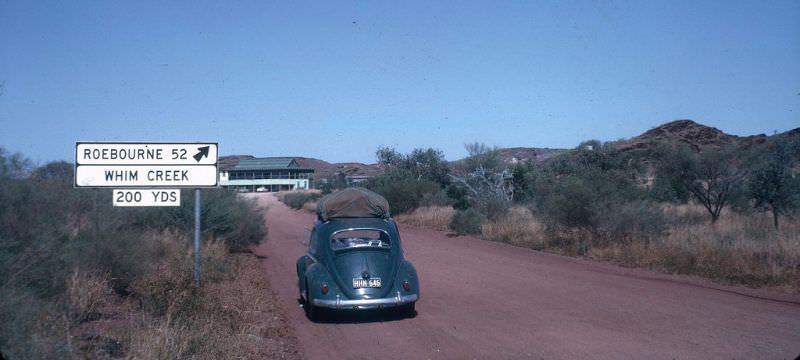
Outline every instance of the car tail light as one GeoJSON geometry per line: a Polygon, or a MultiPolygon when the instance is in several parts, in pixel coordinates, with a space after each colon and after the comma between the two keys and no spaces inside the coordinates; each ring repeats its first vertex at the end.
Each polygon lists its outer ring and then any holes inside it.
{"type": "Polygon", "coordinates": [[[327,284],[323,283],[321,287],[321,291],[323,295],[327,294],[329,292],[329,288],[327,284]]]}
{"type": "Polygon", "coordinates": [[[410,291],[411,287],[410,283],[406,280],[404,280],[402,285],[405,291],[410,291]]]}

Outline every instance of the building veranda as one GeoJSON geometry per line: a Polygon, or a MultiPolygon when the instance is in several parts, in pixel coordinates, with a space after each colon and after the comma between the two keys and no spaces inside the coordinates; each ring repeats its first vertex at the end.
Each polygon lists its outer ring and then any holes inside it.
{"type": "Polygon", "coordinates": [[[257,158],[240,160],[236,165],[228,169],[220,169],[220,185],[225,189],[242,192],[267,192],[309,189],[313,178],[314,170],[309,168],[302,168],[294,158],[257,158]]]}

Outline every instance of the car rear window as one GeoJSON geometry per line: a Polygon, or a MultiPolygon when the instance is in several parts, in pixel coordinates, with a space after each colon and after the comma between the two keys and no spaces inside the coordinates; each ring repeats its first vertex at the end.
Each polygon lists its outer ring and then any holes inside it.
{"type": "Polygon", "coordinates": [[[383,231],[375,229],[355,229],[351,230],[345,230],[334,233],[331,238],[331,245],[334,250],[353,248],[380,248],[387,249],[391,247],[391,241],[389,235],[383,231]]]}

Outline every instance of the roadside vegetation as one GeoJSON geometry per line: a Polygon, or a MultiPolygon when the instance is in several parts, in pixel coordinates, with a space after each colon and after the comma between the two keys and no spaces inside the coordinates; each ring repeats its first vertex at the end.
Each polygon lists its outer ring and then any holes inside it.
{"type": "Polygon", "coordinates": [[[278,199],[289,207],[296,210],[302,209],[308,205],[315,204],[318,199],[322,196],[321,192],[313,190],[306,190],[304,191],[286,192],[278,194],[278,199]]]}
{"type": "Polygon", "coordinates": [[[73,189],[73,164],[59,161],[35,168],[22,154],[10,154],[0,147],[0,351],[5,359],[110,358],[150,359],[161,358],[245,358],[265,356],[283,358],[298,358],[294,337],[289,331],[264,278],[258,271],[258,261],[247,249],[266,237],[263,210],[231,193],[214,190],[203,190],[203,286],[197,290],[193,284],[190,240],[193,227],[193,200],[186,191],[180,207],[146,208],[112,208],[110,190],[73,189]]]}
{"type": "Polygon", "coordinates": [[[371,179],[364,185],[388,198],[394,216],[401,222],[462,234],[475,234],[487,239],[566,255],[596,258],[628,266],[643,267],[666,272],[699,275],[723,282],[753,286],[783,286],[791,290],[800,289],[800,220],[796,216],[800,203],[800,145],[796,139],[773,137],[761,145],[692,147],[680,142],[653,141],[642,146],[632,146],[627,142],[586,142],[572,150],[540,162],[506,164],[499,160],[497,149],[478,143],[465,145],[470,157],[450,165],[437,149],[418,149],[408,154],[401,154],[390,148],[378,148],[377,158],[387,169],[385,174],[371,179]]]}

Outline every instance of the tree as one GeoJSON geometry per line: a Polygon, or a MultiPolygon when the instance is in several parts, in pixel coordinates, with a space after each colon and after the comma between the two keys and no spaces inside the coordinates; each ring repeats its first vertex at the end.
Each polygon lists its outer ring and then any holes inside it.
{"type": "Polygon", "coordinates": [[[409,173],[418,180],[429,180],[440,184],[443,188],[447,186],[450,180],[447,174],[449,173],[449,166],[441,150],[430,148],[425,149],[419,148],[415,149],[409,154],[405,155],[401,154],[392,148],[382,147],[376,151],[376,157],[379,163],[384,165],[389,169],[395,168],[409,173]]]}
{"type": "Polygon", "coordinates": [[[449,167],[445,159],[442,151],[431,148],[426,149],[414,149],[410,155],[406,159],[407,165],[415,176],[419,179],[427,179],[438,183],[445,187],[449,182],[449,167]]]}
{"type": "Polygon", "coordinates": [[[465,148],[468,152],[468,156],[464,161],[464,166],[467,171],[473,171],[479,168],[492,172],[502,171],[503,165],[499,157],[499,151],[497,147],[489,147],[483,143],[475,142],[465,144],[465,148]]]}
{"type": "Polygon", "coordinates": [[[751,172],[747,184],[747,194],[753,201],[753,207],[761,212],[772,212],[774,229],[779,229],[779,216],[792,214],[800,205],[800,179],[792,175],[793,155],[798,154],[798,142],[793,144],[783,139],[777,139],[771,146],[761,160],[759,166],[751,172]]]}
{"type": "MultiPolygon", "coordinates": [[[[464,160],[465,172],[464,176],[449,175],[456,185],[461,188],[470,206],[475,207],[485,215],[488,219],[493,220],[506,212],[513,197],[513,177],[511,173],[503,168],[496,148],[490,148],[481,143],[472,143],[464,145],[470,156],[464,160]]],[[[452,194],[457,192],[451,189],[452,194]]]]}
{"type": "Polygon", "coordinates": [[[387,166],[395,166],[399,164],[403,159],[403,155],[398,152],[393,148],[381,146],[376,152],[376,158],[378,163],[387,166]]]}
{"type": "Polygon", "coordinates": [[[0,178],[14,178],[18,179],[26,177],[30,172],[32,165],[30,160],[20,153],[9,154],[3,147],[0,147],[0,178]]]}
{"type": "Polygon", "coordinates": [[[439,205],[446,204],[448,200],[443,190],[450,182],[448,175],[449,167],[441,151],[433,148],[423,149],[415,149],[409,154],[405,155],[398,152],[394,148],[382,147],[376,151],[377,161],[386,167],[385,173],[369,179],[364,186],[384,196],[389,203],[393,213],[398,214],[411,211],[420,206],[439,205]]]}
{"type": "Polygon", "coordinates": [[[699,153],[693,151],[684,144],[674,144],[661,153],[659,176],[668,176],[671,183],[678,187],[680,191],[688,192],[692,198],[706,209],[711,216],[712,224],[717,221],[724,207],[732,201],[740,188],[744,176],[740,162],[736,159],[740,154],[732,147],[702,149],[699,153]]]}

